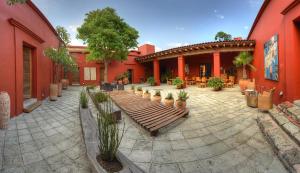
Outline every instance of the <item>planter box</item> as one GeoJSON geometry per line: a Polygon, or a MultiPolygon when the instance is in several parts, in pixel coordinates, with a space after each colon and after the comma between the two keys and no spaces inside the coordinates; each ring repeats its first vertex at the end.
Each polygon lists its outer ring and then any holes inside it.
{"type": "MultiPolygon", "coordinates": [[[[122,119],[121,116],[121,111],[118,107],[114,106],[113,107],[112,112],[111,112],[114,119],[118,121],[120,121],[122,119]]],[[[99,103],[98,106],[98,108],[100,111],[105,110],[105,102],[101,103],[99,103]]]]}

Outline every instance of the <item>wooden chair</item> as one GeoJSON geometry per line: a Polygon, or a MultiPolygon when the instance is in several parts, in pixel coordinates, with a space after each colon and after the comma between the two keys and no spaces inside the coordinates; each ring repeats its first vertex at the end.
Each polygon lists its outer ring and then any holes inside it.
{"type": "Polygon", "coordinates": [[[201,82],[201,78],[200,77],[196,77],[196,83],[198,86],[201,82]]]}
{"type": "Polygon", "coordinates": [[[221,77],[220,78],[224,81],[222,82],[226,83],[228,82],[228,78],[227,74],[221,74],[221,77]]]}
{"type": "Polygon", "coordinates": [[[232,88],[234,85],[235,81],[235,77],[233,76],[229,76],[228,82],[226,83],[225,84],[226,87],[232,88]]]}
{"type": "Polygon", "coordinates": [[[201,82],[198,87],[203,88],[207,87],[207,78],[206,77],[202,77],[201,80],[201,82]]]}
{"type": "Polygon", "coordinates": [[[262,111],[267,111],[273,108],[273,102],[272,100],[275,89],[276,88],[272,88],[272,89],[268,91],[264,91],[263,93],[258,95],[258,109],[262,111]]]}

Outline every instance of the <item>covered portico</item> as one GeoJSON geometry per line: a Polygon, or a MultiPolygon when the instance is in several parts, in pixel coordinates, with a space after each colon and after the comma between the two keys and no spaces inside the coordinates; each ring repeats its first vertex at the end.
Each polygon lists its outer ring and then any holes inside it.
{"type": "MultiPolygon", "coordinates": [[[[232,40],[230,41],[214,42],[210,42],[191,45],[170,49],[158,52],[140,57],[136,58],[137,61],[143,64],[149,68],[151,68],[156,84],[160,86],[162,71],[164,74],[167,70],[174,77],[178,77],[184,80],[188,77],[203,77],[201,76],[209,77],[219,77],[223,74],[230,73],[236,70],[232,62],[235,56],[239,55],[239,52],[246,51],[253,52],[255,45],[255,41],[251,40],[232,40]]],[[[238,77],[239,76],[236,72],[234,75],[238,77]]]]}

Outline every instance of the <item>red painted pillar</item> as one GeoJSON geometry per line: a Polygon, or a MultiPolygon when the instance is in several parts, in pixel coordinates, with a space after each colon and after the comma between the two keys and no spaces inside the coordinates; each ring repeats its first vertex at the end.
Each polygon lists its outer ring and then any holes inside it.
{"type": "Polygon", "coordinates": [[[220,52],[214,52],[213,55],[213,59],[214,69],[213,67],[214,71],[214,76],[216,77],[220,77],[220,64],[221,66],[220,61],[220,52]]]}
{"type": "Polygon", "coordinates": [[[181,56],[178,56],[178,77],[183,80],[185,80],[185,60],[183,55],[179,55],[181,56]]]}
{"type": "Polygon", "coordinates": [[[154,58],[153,62],[154,78],[156,85],[158,85],[159,87],[160,83],[160,69],[159,60],[156,58],[154,58]]]}

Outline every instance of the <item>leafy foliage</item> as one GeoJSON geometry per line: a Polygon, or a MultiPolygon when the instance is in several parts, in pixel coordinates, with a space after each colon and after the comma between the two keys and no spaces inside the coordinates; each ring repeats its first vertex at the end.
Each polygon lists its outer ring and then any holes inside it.
{"type": "Polygon", "coordinates": [[[146,89],[145,94],[149,94],[149,90],[147,90],[146,89]]]}
{"type": "Polygon", "coordinates": [[[243,78],[245,79],[247,78],[246,67],[247,66],[248,66],[253,70],[257,69],[250,63],[253,61],[253,55],[252,57],[251,53],[247,52],[241,52],[239,55],[234,58],[233,64],[234,64],[238,67],[243,67],[243,78]]]}
{"type": "Polygon", "coordinates": [[[112,114],[113,110],[113,104],[110,98],[108,98],[108,102],[104,102],[104,108],[97,114],[98,134],[99,143],[98,147],[100,152],[100,156],[102,160],[109,161],[113,161],[116,157],[116,153],[119,147],[124,134],[125,124],[123,126],[123,130],[119,134],[120,130],[115,118],[114,118],[112,114]]]}
{"type": "Polygon", "coordinates": [[[86,92],[84,91],[86,90],[82,90],[80,94],[80,104],[82,108],[88,108],[88,97],[86,92]]]}
{"type": "Polygon", "coordinates": [[[222,79],[218,77],[213,77],[209,79],[208,82],[208,87],[210,87],[216,89],[222,89],[224,87],[224,83],[222,79]]]}
{"type": "Polygon", "coordinates": [[[168,69],[166,72],[161,75],[161,80],[164,84],[165,83],[169,80],[168,79],[172,78],[172,74],[170,70],[168,69]]]}
{"type": "Polygon", "coordinates": [[[6,1],[8,5],[13,5],[18,4],[16,3],[22,4],[26,3],[27,0],[8,0],[6,1]]]}
{"type": "Polygon", "coordinates": [[[88,85],[86,88],[89,93],[89,90],[91,90],[95,89],[96,86],[94,85],[88,85]]]}
{"type": "Polygon", "coordinates": [[[56,29],[57,32],[60,38],[61,38],[65,45],[67,45],[71,42],[70,39],[70,35],[65,28],[61,26],[57,26],[56,29]]]}
{"type": "Polygon", "coordinates": [[[106,102],[107,101],[109,96],[106,94],[102,92],[98,92],[94,94],[95,101],[98,103],[106,102]]]}
{"type": "Polygon", "coordinates": [[[185,101],[189,98],[188,93],[183,90],[181,90],[178,95],[178,100],[181,101],[185,101]]]}
{"type": "Polygon", "coordinates": [[[161,96],[161,92],[158,90],[156,90],[154,96],[161,96]]]}
{"type": "Polygon", "coordinates": [[[164,98],[168,100],[173,100],[174,98],[173,99],[173,94],[172,93],[168,93],[166,97],[164,98]]]}
{"type": "Polygon", "coordinates": [[[215,40],[218,41],[225,41],[232,40],[232,36],[231,35],[226,33],[222,31],[219,31],[215,36],[215,40]]]}
{"type": "Polygon", "coordinates": [[[135,86],[133,85],[131,85],[131,90],[135,90],[135,86]]]}
{"type": "Polygon", "coordinates": [[[147,83],[152,86],[156,85],[155,84],[155,80],[154,77],[148,77],[147,79],[147,83]]]}
{"type": "Polygon", "coordinates": [[[183,80],[178,77],[177,78],[173,80],[172,84],[178,87],[179,86],[183,85],[184,81],[183,83],[183,80]]]}
{"type": "Polygon", "coordinates": [[[108,7],[103,9],[98,9],[87,13],[83,23],[78,29],[77,27],[78,33],[77,38],[81,39],[88,44],[88,49],[90,53],[87,58],[88,60],[103,61],[105,66],[104,77],[104,81],[107,82],[107,73],[108,63],[113,60],[117,60],[121,61],[127,59],[128,51],[129,49],[137,47],[137,43],[138,33],[135,29],[130,26],[120,17],[119,17],[114,9],[108,7]]]}
{"type": "Polygon", "coordinates": [[[137,91],[142,91],[142,87],[137,87],[137,91]]]}

